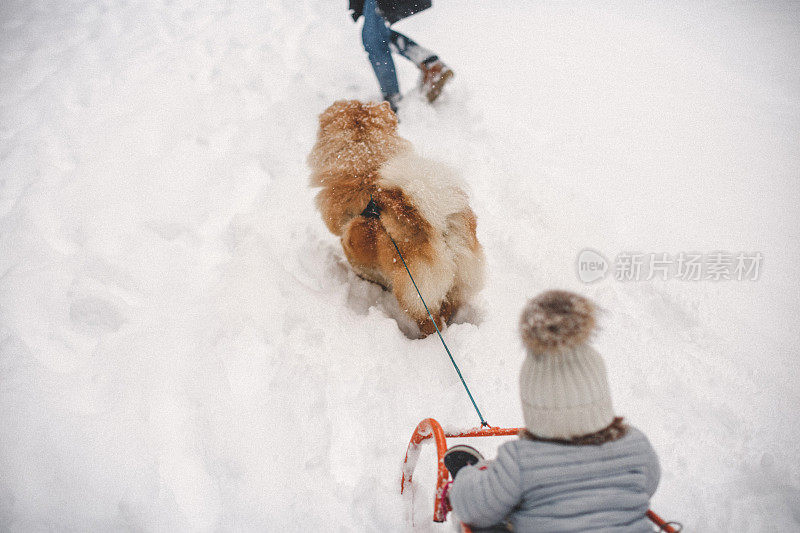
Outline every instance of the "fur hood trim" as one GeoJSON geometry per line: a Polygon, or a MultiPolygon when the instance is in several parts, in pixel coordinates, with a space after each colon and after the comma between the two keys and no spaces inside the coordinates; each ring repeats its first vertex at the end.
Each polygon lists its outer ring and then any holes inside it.
{"type": "Polygon", "coordinates": [[[560,444],[567,445],[593,445],[597,446],[620,439],[626,435],[629,427],[624,422],[622,417],[615,417],[613,421],[609,426],[591,434],[573,437],[569,439],[550,439],[537,436],[525,429],[519,432],[519,436],[521,439],[560,444]]]}

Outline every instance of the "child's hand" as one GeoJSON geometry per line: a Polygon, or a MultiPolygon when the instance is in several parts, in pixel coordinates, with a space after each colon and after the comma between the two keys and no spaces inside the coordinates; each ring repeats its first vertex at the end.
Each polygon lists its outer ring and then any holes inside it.
{"type": "Polygon", "coordinates": [[[452,511],[452,506],[450,502],[448,493],[451,486],[454,480],[449,480],[442,490],[442,499],[444,506],[444,510],[446,514],[452,511]]]}

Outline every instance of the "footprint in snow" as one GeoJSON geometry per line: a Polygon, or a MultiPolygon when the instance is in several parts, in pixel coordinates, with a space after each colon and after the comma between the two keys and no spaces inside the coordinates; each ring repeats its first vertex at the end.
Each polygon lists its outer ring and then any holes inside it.
{"type": "Polygon", "coordinates": [[[119,308],[109,301],[100,298],[92,297],[86,297],[75,300],[70,306],[70,319],[75,329],[91,335],[100,335],[106,333],[116,332],[127,322],[127,318],[119,308]]]}

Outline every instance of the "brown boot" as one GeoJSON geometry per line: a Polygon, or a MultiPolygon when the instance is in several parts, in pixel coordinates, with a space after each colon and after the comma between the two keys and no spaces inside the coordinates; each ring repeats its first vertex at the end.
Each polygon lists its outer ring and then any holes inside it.
{"type": "Polygon", "coordinates": [[[454,75],[453,71],[438,59],[427,63],[422,63],[421,68],[422,72],[421,89],[430,103],[434,101],[439,97],[444,86],[454,75]]]}

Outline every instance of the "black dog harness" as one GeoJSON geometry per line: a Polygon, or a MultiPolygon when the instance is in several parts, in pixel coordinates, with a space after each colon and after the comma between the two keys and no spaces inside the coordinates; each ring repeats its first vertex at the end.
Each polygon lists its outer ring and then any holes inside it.
{"type": "Polygon", "coordinates": [[[370,201],[360,215],[366,218],[379,218],[381,210],[379,206],[377,205],[372,197],[370,197],[370,201]]]}

